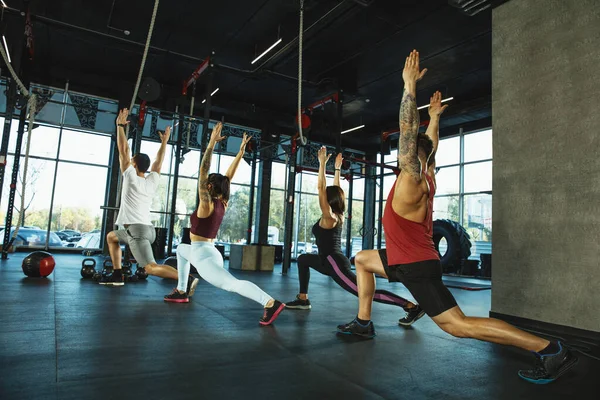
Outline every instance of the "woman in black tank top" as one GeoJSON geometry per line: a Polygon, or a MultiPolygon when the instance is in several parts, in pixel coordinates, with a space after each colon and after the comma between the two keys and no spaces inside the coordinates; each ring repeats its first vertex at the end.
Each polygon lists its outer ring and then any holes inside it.
{"type": "MultiPolygon", "coordinates": [[[[344,256],[341,246],[341,240],[345,209],[345,195],[340,185],[340,172],[343,160],[341,153],[337,155],[335,162],[334,186],[326,186],[325,171],[327,162],[331,155],[326,153],[326,148],[322,147],[318,152],[319,165],[318,186],[319,202],[322,213],[321,218],[313,225],[312,232],[315,237],[318,248],[318,254],[304,254],[298,257],[297,261],[300,285],[299,293],[294,301],[286,303],[286,308],[293,309],[310,309],[311,305],[307,295],[311,268],[325,275],[332,277],[337,284],[357,297],[357,283],[356,276],[351,270],[350,260],[344,256]]],[[[383,290],[376,290],[374,297],[375,301],[402,307],[406,310],[413,306],[411,302],[390,292],[383,290]]]]}

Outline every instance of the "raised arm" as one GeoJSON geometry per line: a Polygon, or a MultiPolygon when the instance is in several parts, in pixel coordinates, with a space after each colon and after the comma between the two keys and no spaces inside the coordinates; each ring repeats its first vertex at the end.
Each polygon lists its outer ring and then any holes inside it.
{"type": "Polygon", "coordinates": [[[335,160],[335,168],[334,181],[334,185],[340,187],[340,179],[341,169],[343,161],[342,153],[338,153],[335,160]]]}
{"type": "Polygon", "coordinates": [[[326,165],[328,161],[332,154],[327,154],[325,146],[322,146],[318,152],[319,167],[318,178],[318,191],[319,203],[322,213],[322,217],[328,220],[333,221],[337,221],[336,217],[333,213],[327,199],[326,186],[327,188],[325,173],[326,165]]]}
{"type": "Polygon", "coordinates": [[[400,134],[398,158],[402,172],[412,176],[415,180],[420,181],[421,177],[421,168],[417,150],[417,140],[419,124],[419,115],[416,104],[416,87],[417,81],[421,79],[427,70],[420,71],[419,62],[419,53],[414,49],[406,60],[403,72],[403,77],[405,85],[400,108],[400,134]]]}
{"type": "Polygon", "coordinates": [[[161,140],[161,145],[157,153],[156,158],[151,167],[151,171],[160,174],[165,154],[166,148],[170,135],[171,131],[171,127],[167,126],[164,133],[158,132],[161,140]]]}
{"type": "Polygon", "coordinates": [[[426,133],[426,135],[430,137],[433,143],[433,152],[432,157],[435,157],[435,153],[437,152],[439,140],[439,124],[441,115],[445,110],[449,106],[447,105],[442,106],[441,99],[442,101],[442,95],[440,91],[436,91],[430,99],[430,104],[429,109],[430,121],[426,133]]]}
{"type": "Polygon", "coordinates": [[[208,188],[208,177],[210,169],[213,151],[216,144],[226,138],[220,135],[223,123],[219,122],[214,127],[207,147],[204,152],[201,163],[199,173],[198,187],[200,204],[199,205],[198,214],[210,207],[211,200],[208,188]]]}
{"type": "Polygon", "coordinates": [[[129,147],[125,131],[125,127],[130,122],[127,120],[129,111],[126,107],[119,112],[116,122],[117,126],[117,145],[119,153],[119,157],[120,167],[122,173],[130,166],[131,162],[130,148],[129,147]]]}
{"type": "Polygon", "coordinates": [[[239,164],[244,155],[247,143],[251,140],[251,136],[247,135],[247,133],[244,133],[240,147],[240,149],[238,153],[225,174],[231,181],[237,170],[239,164]]]}

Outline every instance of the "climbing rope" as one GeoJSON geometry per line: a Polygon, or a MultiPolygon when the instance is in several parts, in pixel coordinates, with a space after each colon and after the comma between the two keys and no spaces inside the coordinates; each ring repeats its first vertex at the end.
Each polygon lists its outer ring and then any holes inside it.
{"type": "Polygon", "coordinates": [[[300,141],[301,145],[306,145],[307,141],[303,135],[302,128],[302,120],[301,116],[302,114],[302,74],[303,58],[302,60],[303,52],[303,34],[304,4],[304,0],[300,0],[300,7],[299,30],[299,54],[298,59],[299,63],[298,68],[298,129],[300,141]]]}
{"type": "MultiPolygon", "coordinates": [[[[137,97],[143,74],[152,36],[160,0],[155,0],[155,3],[152,16],[147,38],[144,51],[140,68],[138,74],[137,82],[135,86],[133,96],[129,107],[130,113],[133,108],[137,97]]],[[[128,136],[129,130],[129,124],[127,124],[126,131],[126,136],[128,136]]]]}
{"type": "Polygon", "coordinates": [[[30,150],[31,136],[34,123],[35,115],[37,111],[37,95],[27,89],[14,70],[3,47],[0,44],[0,52],[11,75],[18,87],[22,95],[28,98],[27,110],[22,110],[22,112],[28,112],[28,129],[24,164],[23,169],[21,196],[21,201],[19,217],[19,221],[12,236],[7,248],[11,246],[17,236],[20,227],[24,222],[25,193],[30,150]]]}

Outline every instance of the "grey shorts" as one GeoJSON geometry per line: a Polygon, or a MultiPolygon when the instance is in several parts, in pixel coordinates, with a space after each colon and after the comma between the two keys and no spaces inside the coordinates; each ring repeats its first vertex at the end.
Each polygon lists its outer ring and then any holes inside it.
{"type": "Polygon", "coordinates": [[[138,224],[131,224],[125,229],[121,229],[114,231],[121,244],[128,244],[132,254],[140,267],[144,267],[151,263],[156,263],[152,249],[152,244],[155,240],[156,236],[156,232],[153,226],[138,224]]]}

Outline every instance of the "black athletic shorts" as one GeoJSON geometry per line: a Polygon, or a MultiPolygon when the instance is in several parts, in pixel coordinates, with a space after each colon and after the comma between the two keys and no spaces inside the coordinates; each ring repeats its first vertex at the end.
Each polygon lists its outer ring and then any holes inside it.
{"type": "Polygon", "coordinates": [[[417,302],[430,317],[434,317],[456,306],[456,301],[451,293],[442,281],[442,268],[439,260],[429,260],[408,264],[404,264],[389,266],[385,249],[380,249],[379,254],[385,271],[390,282],[401,282],[410,292],[417,302]]]}

